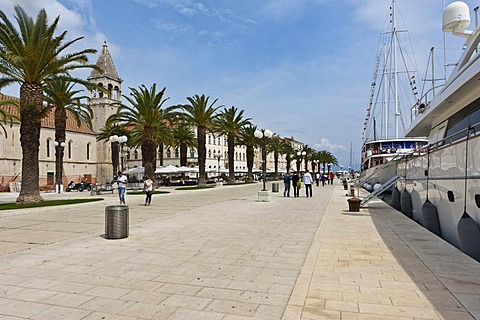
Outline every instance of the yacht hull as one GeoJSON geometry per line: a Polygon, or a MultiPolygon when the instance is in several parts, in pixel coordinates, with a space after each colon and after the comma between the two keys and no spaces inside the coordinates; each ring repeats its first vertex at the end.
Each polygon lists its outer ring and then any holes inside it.
{"type": "Polygon", "coordinates": [[[462,250],[457,226],[465,211],[478,225],[480,221],[480,159],[477,154],[480,149],[480,136],[474,136],[469,139],[433,149],[427,154],[399,160],[397,171],[402,177],[397,183],[397,188],[401,191],[406,189],[411,194],[413,209],[413,219],[422,224],[422,207],[427,198],[436,206],[441,233],[441,237],[456,247],[462,250]]]}

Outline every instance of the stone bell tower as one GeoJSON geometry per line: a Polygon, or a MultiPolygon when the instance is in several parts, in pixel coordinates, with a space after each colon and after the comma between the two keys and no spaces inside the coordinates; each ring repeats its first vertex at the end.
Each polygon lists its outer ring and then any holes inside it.
{"type": "MultiPolygon", "coordinates": [[[[90,82],[107,89],[106,92],[95,89],[90,89],[89,94],[90,100],[89,104],[93,112],[92,124],[94,133],[99,133],[104,126],[108,117],[116,112],[118,108],[117,104],[121,102],[121,78],[119,77],[108,49],[107,43],[105,41],[101,52],[96,64],[102,71],[93,70],[87,80],[90,82]]],[[[98,183],[104,183],[113,179],[113,171],[111,155],[111,146],[109,142],[103,140],[97,142],[96,147],[97,170],[96,177],[98,183]]]]}

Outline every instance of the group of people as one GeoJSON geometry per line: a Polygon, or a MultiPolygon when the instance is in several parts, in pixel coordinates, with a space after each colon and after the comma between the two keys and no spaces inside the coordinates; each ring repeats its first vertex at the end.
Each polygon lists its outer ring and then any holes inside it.
{"type": "MultiPolygon", "coordinates": [[[[120,171],[118,171],[118,174],[116,180],[118,187],[118,192],[120,203],[121,204],[126,204],[125,201],[125,195],[128,182],[128,179],[126,175],[125,175],[120,171]]],[[[148,176],[144,176],[144,190],[146,195],[145,202],[144,206],[149,206],[151,203],[153,191],[154,187],[153,182],[148,176]]]]}
{"type": "Polygon", "coordinates": [[[335,179],[335,174],[332,172],[325,174],[316,173],[316,185],[319,186],[319,182],[323,183],[322,184],[322,186],[325,186],[325,182],[327,182],[327,184],[332,184],[333,186],[334,177],[335,179]]]}
{"type": "MultiPolygon", "coordinates": [[[[313,196],[312,185],[314,180],[309,170],[306,170],[302,177],[297,172],[293,172],[290,176],[290,172],[286,172],[283,177],[284,184],[285,188],[283,193],[284,197],[290,197],[290,190],[292,185],[293,187],[294,197],[299,197],[300,190],[304,185],[307,198],[313,196]]],[[[327,175],[325,175],[318,173],[315,176],[315,182],[318,187],[321,180],[323,187],[326,180],[328,184],[333,184],[334,178],[335,176],[333,172],[331,172],[327,175]]]]}

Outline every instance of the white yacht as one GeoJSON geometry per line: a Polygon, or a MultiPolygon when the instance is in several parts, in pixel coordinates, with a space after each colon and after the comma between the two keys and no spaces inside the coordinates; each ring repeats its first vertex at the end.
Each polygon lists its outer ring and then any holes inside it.
{"type": "Polygon", "coordinates": [[[370,192],[374,184],[384,184],[397,174],[395,162],[403,155],[408,154],[425,146],[428,140],[422,138],[405,138],[404,133],[409,122],[409,116],[406,111],[410,109],[412,105],[417,103],[416,70],[413,66],[413,51],[403,43],[408,43],[408,33],[406,28],[399,27],[396,1],[392,0],[390,10],[385,26],[385,30],[381,34],[381,39],[376,59],[367,107],[364,125],[363,142],[361,158],[361,181],[370,192]]]}
{"type": "Polygon", "coordinates": [[[461,57],[444,85],[435,96],[421,98],[422,103],[412,108],[413,121],[405,135],[413,137],[428,136],[428,147],[424,149],[421,155],[414,155],[400,161],[396,172],[402,175],[392,196],[392,205],[447,241],[477,260],[480,261],[480,115],[480,29],[477,25],[474,30],[467,30],[470,24],[470,10],[464,2],[456,1],[446,7],[443,14],[443,31],[466,39],[461,57]]]}

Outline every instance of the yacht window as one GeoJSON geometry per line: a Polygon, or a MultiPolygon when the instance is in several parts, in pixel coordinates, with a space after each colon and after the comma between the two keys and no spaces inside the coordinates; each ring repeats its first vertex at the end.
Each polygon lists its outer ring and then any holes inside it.
{"type": "Polygon", "coordinates": [[[449,118],[449,120],[446,135],[447,137],[452,136],[447,143],[464,138],[467,134],[466,129],[470,126],[472,126],[480,122],[480,99],[477,99],[468,106],[449,118]]]}

